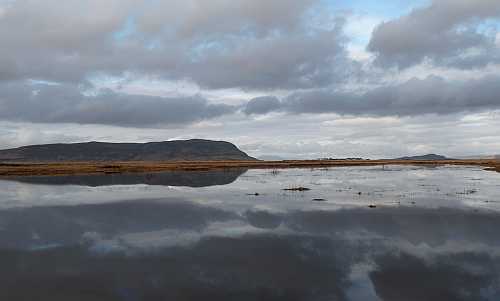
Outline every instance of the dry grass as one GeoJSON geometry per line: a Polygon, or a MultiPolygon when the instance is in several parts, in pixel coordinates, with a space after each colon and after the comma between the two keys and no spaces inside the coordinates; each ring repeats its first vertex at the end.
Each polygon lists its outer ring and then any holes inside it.
{"type": "Polygon", "coordinates": [[[486,170],[500,172],[500,162],[498,162],[495,164],[485,165],[488,166],[486,169],[486,170]]]}
{"type": "Polygon", "coordinates": [[[327,161],[321,160],[299,160],[295,161],[210,161],[188,162],[75,162],[53,163],[17,163],[13,162],[5,163],[0,163],[0,176],[23,176],[48,175],[102,174],[145,172],[178,171],[201,171],[227,169],[237,168],[252,169],[269,169],[276,170],[286,168],[318,168],[348,166],[402,165],[424,165],[429,166],[452,165],[470,165],[483,166],[488,170],[500,172],[500,161],[490,160],[458,160],[436,161],[415,161],[381,160],[366,161],[346,160],[327,161]]]}

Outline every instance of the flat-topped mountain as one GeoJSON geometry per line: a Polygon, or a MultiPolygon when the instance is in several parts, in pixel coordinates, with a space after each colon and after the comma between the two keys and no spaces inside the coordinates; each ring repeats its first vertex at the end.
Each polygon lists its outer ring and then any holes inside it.
{"type": "Polygon", "coordinates": [[[245,153],[229,142],[195,139],[191,140],[184,140],[146,143],[112,143],[96,142],[65,144],[51,144],[26,146],[12,149],[0,150],[0,161],[49,162],[80,161],[213,161],[236,160],[256,160],[245,153]]]}
{"type": "Polygon", "coordinates": [[[441,155],[433,154],[425,154],[427,155],[415,156],[410,156],[398,158],[397,160],[428,160],[432,161],[447,160],[453,160],[451,159],[441,155]]]}

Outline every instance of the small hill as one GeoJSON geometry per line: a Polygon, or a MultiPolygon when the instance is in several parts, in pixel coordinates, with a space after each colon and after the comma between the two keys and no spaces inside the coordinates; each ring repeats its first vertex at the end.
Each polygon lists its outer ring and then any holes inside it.
{"type": "Polygon", "coordinates": [[[397,160],[427,160],[432,161],[449,160],[453,160],[450,158],[448,158],[444,156],[435,154],[425,154],[427,155],[414,156],[410,156],[398,158],[397,160]]]}
{"type": "Polygon", "coordinates": [[[263,155],[258,158],[259,160],[268,161],[283,161],[286,159],[284,158],[279,156],[273,155],[263,155]]]}
{"type": "Polygon", "coordinates": [[[94,142],[67,144],[51,144],[26,146],[18,148],[4,150],[0,150],[0,161],[43,162],[90,161],[214,161],[237,160],[256,160],[245,153],[229,142],[194,139],[192,140],[184,140],[146,143],[114,143],[94,142]]]}

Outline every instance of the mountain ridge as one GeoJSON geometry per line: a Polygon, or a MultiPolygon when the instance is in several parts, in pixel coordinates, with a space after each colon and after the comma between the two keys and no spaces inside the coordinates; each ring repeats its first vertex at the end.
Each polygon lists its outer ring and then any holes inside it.
{"type": "Polygon", "coordinates": [[[158,142],[136,143],[118,143],[98,142],[94,141],[79,143],[64,143],[33,145],[24,146],[10,149],[0,150],[0,161],[43,162],[57,162],[98,161],[194,161],[255,160],[230,142],[199,139],[191,139],[189,140],[177,140],[158,142]]]}
{"type": "Polygon", "coordinates": [[[397,160],[429,160],[433,161],[446,160],[454,160],[450,158],[447,158],[446,156],[435,154],[425,154],[427,155],[408,156],[397,158],[397,160]]]}

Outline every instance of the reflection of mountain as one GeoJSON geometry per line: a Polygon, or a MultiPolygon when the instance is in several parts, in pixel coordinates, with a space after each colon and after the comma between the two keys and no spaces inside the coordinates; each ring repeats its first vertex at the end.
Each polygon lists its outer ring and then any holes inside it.
{"type": "Polygon", "coordinates": [[[233,182],[240,176],[246,172],[246,170],[238,169],[232,169],[228,170],[220,170],[197,172],[199,171],[179,171],[152,173],[133,173],[98,175],[80,175],[58,176],[39,176],[17,177],[11,177],[5,179],[26,183],[35,184],[58,185],[77,185],[94,187],[116,185],[135,185],[140,184],[170,186],[203,187],[229,184],[233,182]]]}
{"type": "Polygon", "coordinates": [[[500,228],[500,214],[493,212],[474,212],[470,210],[410,208],[349,209],[336,211],[302,211],[279,213],[252,210],[242,214],[179,200],[159,200],[106,204],[2,210],[0,216],[0,300],[276,300],[376,300],[375,294],[382,301],[453,300],[500,300],[500,258],[497,251],[500,243],[496,229],[500,228]],[[132,236],[142,246],[167,239],[180,242],[138,250],[128,239],[132,236]],[[255,233],[238,233],[228,225],[233,224],[254,229],[255,233]],[[123,249],[108,249],[110,240],[121,245],[123,249]],[[194,234],[197,238],[186,244],[181,243],[194,234]]]}

